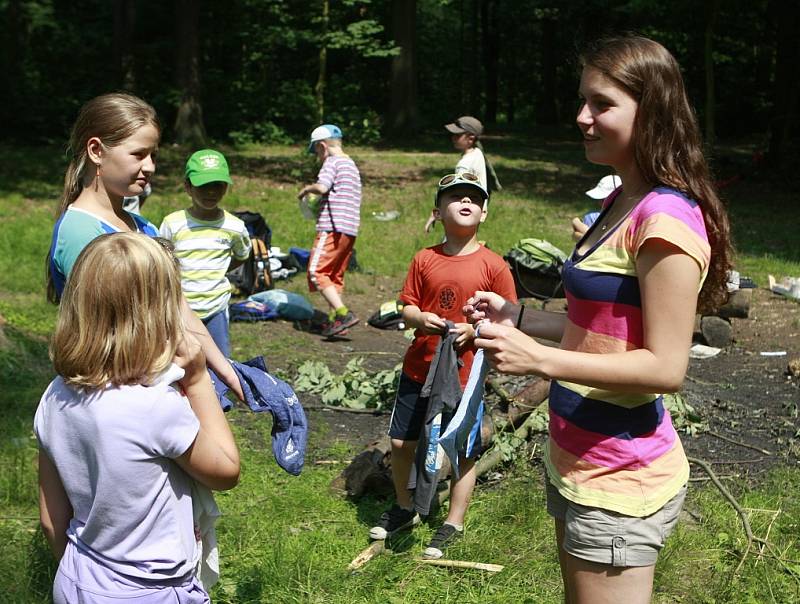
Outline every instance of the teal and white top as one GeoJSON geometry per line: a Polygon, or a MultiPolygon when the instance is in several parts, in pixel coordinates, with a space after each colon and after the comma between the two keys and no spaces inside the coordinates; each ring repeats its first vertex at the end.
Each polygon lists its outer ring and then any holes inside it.
{"type": "MultiPolygon", "coordinates": [[[[79,254],[93,240],[102,234],[121,232],[117,228],[88,211],[70,206],[57,221],[54,227],[49,255],[51,273],[57,294],[61,296],[68,277],[79,254]]],[[[136,225],[136,230],[151,237],[159,236],[155,226],[141,216],[132,213],[128,213],[136,225]]]]}

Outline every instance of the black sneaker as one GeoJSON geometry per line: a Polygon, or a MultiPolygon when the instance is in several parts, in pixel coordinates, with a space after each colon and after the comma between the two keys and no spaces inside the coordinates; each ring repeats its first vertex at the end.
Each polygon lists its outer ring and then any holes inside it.
{"type": "Polygon", "coordinates": [[[445,523],[435,533],[428,546],[423,552],[422,557],[425,559],[439,559],[443,557],[443,550],[455,541],[463,536],[463,530],[459,530],[452,525],[445,523]]]}
{"type": "Polygon", "coordinates": [[[345,315],[336,317],[332,323],[328,323],[322,331],[321,335],[326,338],[339,334],[345,330],[358,324],[360,320],[349,310],[345,315]]]}
{"type": "Polygon", "coordinates": [[[405,510],[395,503],[391,509],[383,513],[376,526],[371,527],[369,535],[371,539],[378,540],[382,540],[401,530],[410,528],[419,523],[420,519],[417,513],[414,509],[410,510],[405,510]]]}

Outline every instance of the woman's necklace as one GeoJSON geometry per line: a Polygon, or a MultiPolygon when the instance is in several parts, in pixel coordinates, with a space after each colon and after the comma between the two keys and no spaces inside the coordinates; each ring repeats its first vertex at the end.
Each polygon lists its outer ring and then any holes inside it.
{"type": "Polygon", "coordinates": [[[647,183],[644,187],[640,187],[631,195],[627,195],[623,198],[621,193],[619,198],[614,202],[617,207],[624,207],[621,218],[616,215],[612,216],[612,211],[607,215],[599,226],[600,233],[604,234],[611,226],[615,226],[625,219],[646,193],[651,187],[647,183]]]}

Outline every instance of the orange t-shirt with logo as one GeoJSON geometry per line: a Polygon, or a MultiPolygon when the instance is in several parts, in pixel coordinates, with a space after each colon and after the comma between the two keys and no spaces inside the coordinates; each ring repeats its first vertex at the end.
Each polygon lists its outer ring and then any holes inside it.
{"type": "MultiPolygon", "coordinates": [[[[442,244],[419,251],[413,259],[399,298],[404,304],[418,306],[421,311],[434,313],[444,319],[459,323],[467,322],[462,310],[467,300],[477,291],[492,291],[513,302],[517,302],[515,286],[511,273],[503,258],[481,245],[477,251],[464,256],[451,256],[444,253],[442,244]]],[[[403,372],[414,381],[424,383],[431,362],[440,341],[440,335],[425,335],[420,330],[416,330],[414,339],[404,358],[403,372]]],[[[462,389],[467,382],[475,351],[471,345],[460,354],[464,364],[459,371],[462,389]]]]}

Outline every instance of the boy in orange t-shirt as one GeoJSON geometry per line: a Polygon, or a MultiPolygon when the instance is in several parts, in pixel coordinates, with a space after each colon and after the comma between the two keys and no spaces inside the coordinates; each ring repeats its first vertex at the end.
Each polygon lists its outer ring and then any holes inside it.
{"type": "MultiPolygon", "coordinates": [[[[418,252],[413,259],[399,299],[404,303],[403,318],[407,326],[416,328],[415,337],[405,356],[389,431],[392,442],[392,473],[397,502],[369,532],[372,539],[383,539],[400,530],[411,527],[420,521],[407,487],[416,449],[428,406],[428,399],[420,394],[447,320],[455,322],[456,344],[463,364],[459,372],[462,390],[470,373],[474,352],[471,342],[474,337],[474,327],[465,321],[461,308],[475,291],[494,291],[507,300],[516,301],[514,281],[509,269],[502,258],[479,243],[477,239],[478,226],[486,219],[487,193],[473,173],[447,175],[440,180],[434,210],[437,219],[442,221],[446,236],[446,242],[418,252]]],[[[451,501],[447,518],[424,552],[426,558],[439,558],[447,545],[463,533],[463,523],[476,478],[474,459],[459,458],[460,478],[451,481],[451,501]]]]}

